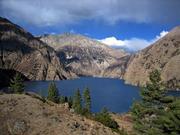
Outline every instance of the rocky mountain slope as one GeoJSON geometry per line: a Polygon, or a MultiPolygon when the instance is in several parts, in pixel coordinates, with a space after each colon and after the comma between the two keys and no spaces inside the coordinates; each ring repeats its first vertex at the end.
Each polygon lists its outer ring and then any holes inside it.
{"type": "Polygon", "coordinates": [[[100,123],[72,113],[69,110],[65,105],[61,104],[55,104],[51,102],[47,102],[43,103],[37,95],[28,95],[8,94],[7,94],[0,95],[0,134],[3,135],[38,135],[117,135],[117,133],[112,131],[111,129],[104,126],[100,123]]]}
{"type": "Polygon", "coordinates": [[[117,60],[116,62],[112,64],[104,70],[103,76],[106,77],[114,78],[118,78],[123,79],[123,77],[125,73],[127,66],[127,64],[130,58],[130,55],[126,55],[128,56],[125,56],[117,60]]]}
{"type": "MultiPolygon", "coordinates": [[[[128,55],[124,51],[120,50],[116,50],[109,47],[108,46],[97,41],[81,35],[75,34],[65,33],[67,34],[57,35],[45,35],[39,38],[46,43],[52,47],[56,50],[58,55],[61,60],[62,61],[63,61],[67,68],[71,69],[72,71],[78,75],[85,76],[99,76],[99,77],[103,76],[112,77],[116,77],[116,75],[112,73],[113,74],[105,74],[104,71],[110,66],[116,63],[123,57],[128,55]]],[[[121,73],[120,75],[117,76],[121,76],[121,73]]]]}
{"type": "Polygon", "coordinates": [[[48,46],[37,38],[36,38],[32,35],[20,27],[14,24],[8,20],[0,17],[0,69],[14,70],[19,72],[29,79],[34,80],[44,80],[63,79],[72,77],[71,73],[65,69],[63,65],[60,61],[55,52],[54,49],[48,46]]]}
{"type": "Polygon", "coordinates": [[[136,85],[144,85],[148,80],[148,73],[154,69],[158,69],[160,70],[162,75],[162,79],[167,83],[168,87],[173,88],[179,88],[180,90],[180,26],[179,26],[170,31],[167,35],[162,38],[150,46],[146,48],[134,55],[132,55],[128,63],[128,66],[125,73],[124,78],[128,84],[129,83],[136,85]]]}
{"type": "MultiPolygon", "coordinates": [[[[71,78],[75,76],[74,73],[80,76],[114,77],[124,79],[128,83],[136,85],[144,85],[148,80],[148,73],[154,69],[160,69],[162,73],[162,79],[167,83],[168,87],[173,88],[180,88],[180,27],[175,28],[167,34],[167,35],[150,46],[133,55],[130,55],[125,52],[121,50],[111,48],[106,45],[101,43],[97,41],[81,35],[68,33],[60,35],[45,35],[37,38],[33,36],[29,33],[24,30],[20,27],[3,18],[0,18],[0,73],[4,73],[4,70],[7,70],[9,76],[11,76],[10,70],[14,74],[15,72],[19,72],[23,74],[27,79],[36,80],[47,80],[71,78]]],[[[5,80],[2,77],[4,74],[0,76],[0,84],[5,80]]]]}
{"type": "Polygon", "coordinates": [[[111,48],[99,42],[84,36],[75,34],[71,34],[67,33],[62,35],[45,35],[39,38],[44,42],[45,42],[56,50],[59,57],[67,67],[75,73],[82,76],[95,76],[106,77],[119,78],[123,79],[128,83],[135,85],[145,85],[148,80],[148,76],[151,71],[155,69],[159,69],[162,73],[162,77],[163,81],[167,84],[169,88],[180,88],[180,57],[180,27],[177,27],[171,31],[167,35],[150,46],[140,51],[135,54],[130,55],[120,50],[119,51],[111,48]]]}

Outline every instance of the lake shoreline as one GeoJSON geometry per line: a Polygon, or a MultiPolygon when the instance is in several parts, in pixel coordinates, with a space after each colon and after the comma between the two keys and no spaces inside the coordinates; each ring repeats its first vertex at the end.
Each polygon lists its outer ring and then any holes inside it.
{"type": "MultiPolygon", "coordinates": [[[[127,112],[128,109],[131,105],[133,101],[140,98],[138,92],[139,92],[138,87],[125,84],[123,80],[111,78],[87,77],[76,78],[78,79],[68,80],[61,80],[59,81],[55,80],[56,85],[59,90],[59,93],[63,95],[64,96],[72,96],[77,89],[80,89],[81,93],[84,89],[88,87],[90,90],[92,98],[92,111],[95,112],[99,112],[103,107],[107,107],[111,112],[127,112]]],[[[27,81],[28,82],[25,82],[27,91],[31,91],[35,92],[39,94],[42,93],[44,97],[45,96],[47,95],[47,91],[49,83],[53,81],[27,81]]]]}

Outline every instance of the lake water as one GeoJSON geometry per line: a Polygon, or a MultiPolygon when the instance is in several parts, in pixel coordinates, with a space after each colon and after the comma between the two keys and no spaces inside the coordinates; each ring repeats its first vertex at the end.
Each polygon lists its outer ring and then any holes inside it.
{"type": "MultiPolygon", "coordinates": [[[[129,111],[130,108],[133,102],[133,101],[138,100],[140,99],[139,92],[139,88],[137,87],[125,84],[123,80],[116,79],[102,78],[86,77],[83,77],[72,80],[67,80],[55,81],[56,84],[60,94],[66,96],[73,96],[73,95],[78,88],[80,89],[81,93],[87,86],[90,90],[92,101],[92,111],[94,112],[98,112],[104,107],[108,108],[111,112],[121,113],[129,111]]],[[[31,81],[25,83],[26,87],[25,89],[28,91],[32,91],[47,97],[48,84],[49,86],[50,81],[31,81]]],[[[171,93],[175,95],[176,95],[176,91],[175,93],[171,93]]]]}

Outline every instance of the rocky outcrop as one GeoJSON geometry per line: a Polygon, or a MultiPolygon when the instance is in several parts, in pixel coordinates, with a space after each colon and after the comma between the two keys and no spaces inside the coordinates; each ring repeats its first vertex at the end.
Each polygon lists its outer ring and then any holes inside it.
{"type": "Polygon", "coordinates": [[[51,102],[45,102],[41,101],[41,97],[33,94],[27,95],[21,94],[23,95],[13,94],[4,94],[0,96],[0,134],[3,135],[59,135],[118,135],[118,133],[114,132],[109,128],[104,126],[100,123],[75,114],[70,112],[68,108],[61,104],[55,104],[51,102]]]}
{"type": "Polygon", "coordinates": [[[31,80],[49,80],[60,79],[64,79],[72,77],[71,73],[65,69],[63,65],[60,61],[55,52],[54,49],[48,46],[37,38],[36,38],[28,32],[4,18],[0,18],[0,68],[2,69],[13,70],[17,71],[21,73],[26,77],[31,80]]]}
{"type": "MultiPolygon", "coordinates": [[[[65,33],[67,34],[59,35],[45,35],[39,38],[41,39],[41,40],[49,45],[55,49],[61,61],[63,61],[67,68],[68,68],[78,75],[81,76],[96,76],[100,77],[104,76],[109,77],[117,77],[116,73],[112,71],[107,74],[106,72],[108,67],[110,67],[114,65],[123,57],[127,55],[128,54],[121,50],[116,50],[107,46],[107,45],[101,43],[97,41],[81,35],[75,34],[65,33]]],[[[121,73],[121,68],[119,68],[120,72],[117,73],[121,73]]]]}
{"type": "Polygon", "coordinates": [[[166,83],[169,88],[180,89],[180,26],[175,28],[171,31],[165,36],[150,46],[144,49],[136,54],[131,56],[129,63],[128,61],[128,66],[125,73],[124,78],[126,81],[128,83],[136,85],[145,85],[149,80],[148,81],[148,76],[151,71],[155,69],[157,69],[161,71],[163,81],[166,83]]]}

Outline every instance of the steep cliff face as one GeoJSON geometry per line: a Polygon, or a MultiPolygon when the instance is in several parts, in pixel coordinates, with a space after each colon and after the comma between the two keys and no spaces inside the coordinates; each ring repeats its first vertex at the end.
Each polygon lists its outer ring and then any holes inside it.
{"type": "Polygon", "coordinates": [[[145,49],[136,54],[131,56],[130,60],[128,63],[128,67],[124,76],[124,80],[125,79],[127,83],[129,83],[137,85],[144,85],[148,80],[148,74],[154,69],[159,69],[161,72],[163,81],[167,83],[168,87],[173,88],[180,88],[180,27],[176,27],[171,31],[164,37],[145,49]]]}
{"type": "Polygon", "coordinates": [[[46,35],[41,37],[40,39],[44,42],[45,42],[56,50],[58,55],[61,60],[62,61],[63,61],[67,68],[69,68],[75,73],[79,75],[86,76],[97,76],[101,77],[102,76],[113,77],[117,77],[114,73],[106,74],[104,73],[106,69],[110,66],[114,64],[121,58],[127,55],[128,54],[121,50],[116,50],[109,47],[108,46],[97,41],[81,35],[72,34],[66,33],[68,34],[58,35],[46,35]]]}
{"type": "Polygon", "coordinates": [[[29,33],[24,30],[20,27],[14,24],[6,19],[2,18],[0,18],[0,68],[3,69],[12,69],[21,73],[27,77],[28,79],[35,80],[48,80],[59,79],[63,79],[71,77],[71,74],[67,71],[65,69],[59,59],[56,55],[54,49],[48,46],[44,43],[38,39],[34,37],[29,33]]]}

